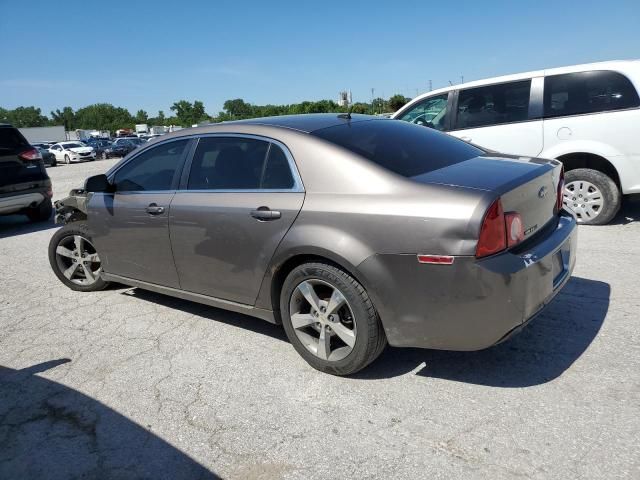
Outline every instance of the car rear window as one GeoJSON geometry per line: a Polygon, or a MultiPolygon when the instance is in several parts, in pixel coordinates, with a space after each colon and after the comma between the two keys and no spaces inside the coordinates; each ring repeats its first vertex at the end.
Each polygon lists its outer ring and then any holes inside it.
{"type": "Polygon", "coordinates": [[[0,127],[0,149],[5,154],[15,154],[20,152],[29,147],[29,144],[20,132],[16,129],[12,127],[0,127]]]}
{"type": "Polygon", "coordinates": [[[397,174],[407,177],[413,177],[449,166],[483,154],[483,150],[448,135],[423,126],[414,125],[403,121],[393,120],[371,120],[344,124],[315,131],[312,134],[349,150],[397,174]]]}

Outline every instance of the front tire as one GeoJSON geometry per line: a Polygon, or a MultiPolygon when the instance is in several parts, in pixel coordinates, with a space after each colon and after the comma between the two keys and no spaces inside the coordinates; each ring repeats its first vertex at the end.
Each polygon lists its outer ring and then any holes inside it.
{"type": "Polygon", "coordinates": [[[386,344],[386,338],[378,315],[367,293],[360,283],[347,273],[335,266],[323,263],[308,263],[296,267],[287,277],[283,285],[280,302],[280,308],[283,325],[288,338],[298,353],[314,368],[323,372],[335,375],[350,375],[362,369],[374,361],[382,352],[386,344]]]}
{"type": "Polygon", "coordinates": [[[609,223],[619,211],[621,204],[621,192],[613,180],[602,172],[591,169],[581,168],[568,171],[565,175],[565,186],[563,196],[563,203],[566,208],[574,212],[578,223],[589,225],[603,225],[609,223]]]}
{"type": "Polygon", "coordinates": [[[65,162],[67,165],[70,164],[70,159],[68,155],[65,155],[64,158],[65,162]]]}
{"type": "Polygon", "coordinates": [[[107,154],[106,152],[102,152],[101,158],[104,160],[107,160],[108,158],[107,154]]]}
{"type": "Polygon", "coordinates": [[[109,282],[104,281],[100,276],[102,270],[99,255],[91,241],[87,225],[83,223],[70,223],[59,229],[53,236],[50,241],[48,253],[50,264],[55,274],[63,284],[73,290],[86,292],[102,290],[108,286],[109,282]]]}

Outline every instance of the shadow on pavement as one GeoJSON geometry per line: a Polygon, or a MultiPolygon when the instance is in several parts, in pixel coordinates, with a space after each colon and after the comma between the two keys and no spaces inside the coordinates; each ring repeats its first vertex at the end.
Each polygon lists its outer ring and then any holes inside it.
{"type": "Polygon", "coordinates": [[[640,194],[625,196],[620,210],[610,224],[615,225],[625,225],[640,220],[640,194]]]}
{"type": "Polygon", "coordinates": [[[14,370],[0,366],[0,469],[0,478],[13,479],[125,478],[174,479],[217,479],[218,477],[191,458],[157,436],[149,429],[140,426],[99,402],[72,389],[36,375],[71,360],[61,358],[21,370],[14,370]]]}
{"type": "Polygon", "coordinates": [[[132,296],[136,298],[179,310],[183,312],[231,325],[276,339],[288,342],[286,335],[282,327],[254,317],[209,306],[137,288],[122,291],[123,294],[132,296]]]}
{"type": "Polygon", "coordinates": [[[506,342],[485,350],[474,352],[460,352],[414,349],[387,348],[381,357],[354,377],[362,379],[377,379],[393,377],[414,371],[421,376],[482,385],[510,388],[528,387],[545,383],[557,378],[575,362],[589,346],[598,333],[604,321],[609,307],[610,287],[608,283],[573,277],[563,290],[540,316],[534,319],[522,332],[506,342]]]}
{"type": "Polygon", "coordinates": [[[46,222],[30,222],[25,215],[9,215],[7,216],[0,216],[0,238],[21,235],[59,227],[59,225],[54,224],[53,216],[46,222]]]}

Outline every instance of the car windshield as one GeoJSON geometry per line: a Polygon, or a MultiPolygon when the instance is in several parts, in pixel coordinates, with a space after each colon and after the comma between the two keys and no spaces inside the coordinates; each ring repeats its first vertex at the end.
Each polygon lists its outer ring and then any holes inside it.
{"type": "Polygon", "coordinates": [[[65,144],[62,146],[66,149],[76,148],[80,148],[84,147],[84,145],[80,143],[68,143],[70,144],[65,144]]]}
{"type": "Polygon", "coordinates": [[[413,177],[465,161],[485,153],[483,150],[443,133],[424,127],[397,120],[372,120],[355,122],[326,128],[312,132],[312,134],[347,149],[392,172],[407,177],[413,177]]]}

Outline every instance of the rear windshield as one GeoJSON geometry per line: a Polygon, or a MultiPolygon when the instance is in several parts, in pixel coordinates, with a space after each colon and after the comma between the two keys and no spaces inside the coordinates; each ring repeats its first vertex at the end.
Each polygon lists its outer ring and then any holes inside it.
{"type": "Polygon", "coordinates": [[[423,126],[419,126],[396,120],[371,120],[344,124],[315,131],[312,134],[356,153],[392,172],[407,177],[413,177],[468,160],[485,153],[480,149],[448,135],[423,126]]]}
{"type": "Polygon", "coordinates": [[[0,150],[5,154],[15,154],[20,152],[29,147],[29,144],[19,131],[12,127],[0,127],[0,150]]]}

